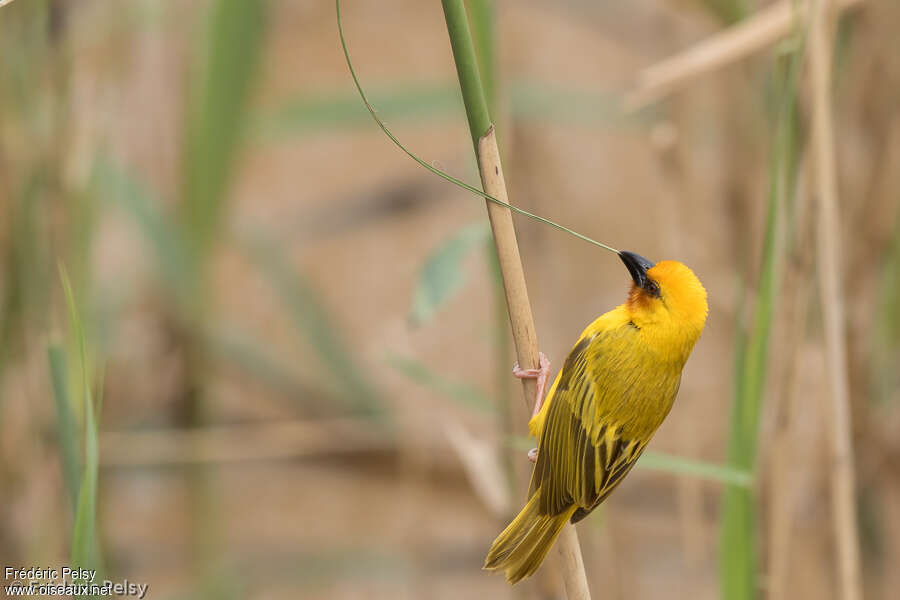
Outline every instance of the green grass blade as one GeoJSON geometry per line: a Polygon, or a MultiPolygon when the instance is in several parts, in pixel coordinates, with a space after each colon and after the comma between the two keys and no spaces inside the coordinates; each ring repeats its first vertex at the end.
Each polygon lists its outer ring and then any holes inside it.
{"type": "Polygon", "coordinates": [[[92,568],[99,568],[99,554],[96,536],[96,518],[98,471],[99,458],[98,429],[90,378],[84,328],[80,314],[68,276],[64,267],[60,265],[60,277],[64,291],[74,338],[78,349],[80,364],[81,392],[83,396],[84,420],[84,458],[73,529],[71,555],[73,567],[92,568]]]}
{"type": "MultiPolygon", "coordinates": [[[[360,105],[358,95],[354,94],[334,94],[311,97],[306,94],[290,101],[254,122],[255,135],[262,141],[276,141],[319,132],[332,132],[338,128],[354,128],[370,123],[371,118],[364,106],[360,105]]],[[[373,101],[378,104],[380,117],[386,120],[393,121],[400,119],[437,121],[442,118],[450,119],[462,114],[459,88],[450,84],[421,84],[411,82],[392,85],[390,90],[372,92],[373,101]]]]}
{"type": "Polygon", "coordinates": [[[48,349],[48,360],[56,412],[58,442],[64,480],[72,505],[73,513],[77,510],[80,485],[81,462],[79,448],[79,434],[76,421],[72,413],[72,406],[69,391],[67,365],[65,351],[61,346],[51,345],[48,349]]]}
{"type": "Polygon", "coordinates": [[[900,220],[898,220],[891,247],[882,271],[877,301],[877,325],[873,338],[874,349],[871,354],[872,358],[871,377],[873,388],[872,398],[883,408],[888,407],[891,399],[900,387],[900,372],[895,368],[900,361],[900,220]]]}
{"type": "Polygon", "coordinates": [[[279,357],[266,350],[264,344],[241,331],[231,328],[211,334],[207,342],[211,352],[226,360],[233,366],[241,369],[254,378],[270,388],[298,400],[302,400],[304,408],[324,409],[326,402],[333,399],[333,394],[324,389],[320,389],[299,379],[295,374],[296,368],[279,357]],[[323,406],[318,406],[320,398],[323,406]]]}
{"type": "Polygon", "coordinates": [[[156,258],[162,279],[178,297],[187,295],[189,287],[188,282],[190,274],[187,268],[185,247],[181,234],[171,219],[161,209],[162,204],[153,192],[135,175],[120,165],[113,163],[107,156],[99,155],[95,160],[94,177],[97,181],[97,191],[105,201],[121,206],[136,224],[140,232],[150,245],[152,251],[156,258]]]}
{"type": "Polygon", "coordinates": [[[485,242],[491,239],[490,227],[486,221],[480,221],[462,228],[436,248],[426,259],[416,284],[409,319],[415,325],[420,325],[426,322],[463,287],[466,279],[466,272],[463,267],[464,259],[475,250],[480,250],[485,242]]]}
{"type": "Polygon", "coordinates": [[[93,408],[93,399],[88,395],[85,404],[85,455],[84,468],[80,486],[73,530],[71,555],[73,567],[93,568],[97,566],[98,555],[96,533],[96,519],[98,468],[98,437],[96,421],[93,408]]]}
{"type": "Polygon", "coordinates": [[[361,416],[376,418],[385,416],[384,405],[379,391],[366,377],[351,348],[340,335],[338,329],[312,285],[283,259],[283,253],[263,239],[260,234],[242,244],[245,250],[275,291],[299,333],[317,353],[328,372],[330,383],[336,387],[347,406],[361,416]]]}
{"type": "Polygon", "coordinates": [[[746,0],[702,0],[702,4],[706,6],[707,10],[712,13],[725,24],[730,25],[735,23],[746,17],[749,11],[746,0]]]}
{"type": "Polygon", "coordinates": [[[648,451],[641,456],[636,467],[661,471],[673,474],[686,475],[748,489],[752,486],[753,476],[751,472],[735,468],[731,466],[714,464],[662,453],[648,451]]]}
{"type": "MultiPolygon", "coordinates": [[[[657,110],[652,107],[634,114],[622,114],[620,95],[608,91],[554,86],[544,82],[524,80],[511,82],[508,86],[508,109],[513,119],[543,122],[569,127],[601,127],[611,129],[646,129],[658,120],[657,110]]],[[[289,100],[254,120],[252,128],[255,142],[279,142],[319,133],[359,128],[371,122],[371,116],[359,102],[358,93],[336,93],[312,96],[305,93],[289,100]]],[[[462,115],[459,87],[453,84],[400,82],[387,89],[371,91],[371,103],[378,108],[379,118],[395,123],[401,121],[439,123],[450,122],[462,115]]]]}
{"type": "MultiPolygon", "coordinates": [[[[2,291],[3,295],[0,306],[0,380],[3,375],[9,358],[19,344],[18,338],[24,335],[22,328],[29,318],[39,315],[43,317],[42,310],[50,302],[50,289],[49,284],[52,280],[52,262],[49,258],[49,250],[46,237],[43,233],[46,219],[46,201],[50,185],[47,171],[43,168],[36,168],[25,177],[21,188],[4,211],[3,218],[9,219],[7,249],[4,266],[2,291]]],[[[3,394],[3,386],[0,384],[0,401],[3,394]]]]}
{"type": "MultiPolygon", "coordinates": [[[[641,456],[634,468],[659,471],[676,476],[687,476],[716,482],[728,486],[749,489],[753,483],[753,477],[751,473],[725,465],[721,465],[672,455],[665,453],[648,451],[641,456]]],[[[535,440],[527,436],[510,436],[508,440],[510,446],[516,450],[527,451],[535,447],[535,440]]]]}
{"type": "MultiPolygon", "coordinates": [[[[738,335],[736,383],[728,445],[728,462],[734,468],[753,472],[756,463],[758,431],[767,371],[770,332],[777,298],[779,254],[777,241],[783,226],[779,217],[789,200],[796,166],[796,89],[803,58],[803,39],[798,42],[788,60],[788,67],[777,90],[778,110],[768,198],[760,278],[751,328],[745,341],[738,335]]],[[[749,600],[757,597],[760,588],[757,563],[756,512],[752,490],[728,485],[723,498],[721,539],[720,548],[720,581],[722,597],[731,600],[749,600]]]]}
{"type": "Polygon", "coordinates": [[[199,261],[213,240],[223,217],[227,188],[234,170],[234,162],[241,139],[251,92],[261,53],[264,29],[264,6],[262,0],[216,0],[211,7],[208,28],[199,68],[195,74],[200,83],[192,90],[183,169],[185,181],[181,206],[186,238],[192,249],[192,257],[199,261]]]}
{"type": "Polygon", "coordinates": [[[452,380],[433,370],[426,364],[418,360],[391,354],[385,359],[388,365],[411,380],[435,392],[445,396],[459,403],[460,405],[486,413],[495,413],[494,403],[490,399],[475,387],[465,383],[452,380]]]}
{"type": "Polygon", "coordinates": [[[531,81],[516,81],[509,86],[510,108],[513,117],[519,120],[547,122],[554,125],[581,129],[593,126],[616,130],[646,130],[654,123],[659,121],[659,108],[649,107],[636,113],[623,114],[621,95],[609,91],[590,89],[576,89],[531,81]]]}

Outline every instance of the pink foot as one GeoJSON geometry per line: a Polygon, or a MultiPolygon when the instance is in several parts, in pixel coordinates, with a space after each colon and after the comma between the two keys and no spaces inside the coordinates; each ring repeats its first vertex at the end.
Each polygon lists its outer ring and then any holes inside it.
{"type": "Polygon", "coordinates": [[[533,463],[536,463],[538,456],[538,448],[534,448],[530,450],[529,450],[527,454],[528,460],[533,463]]]}
{"type": "Polygon", "coordinates": [[[518,378],[522,379],[527,378],[533,378],[537,379],[536,399],[534,405],[532,416],[537,415],[541,408],[543,401],[547,382],[549,377],[550,361],[542,352],[539,352],[539,368],[533,369],[521,369],[516,362],[513,368],[513,375],[518,378]]]}

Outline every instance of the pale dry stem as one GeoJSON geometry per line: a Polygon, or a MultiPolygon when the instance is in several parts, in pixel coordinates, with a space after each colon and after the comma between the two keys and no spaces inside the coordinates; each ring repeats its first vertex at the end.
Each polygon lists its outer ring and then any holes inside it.
{"type": "Polygon", "coordinates": [[[837,547],[841,597],[845,600],[860,600],[862,596],[858,535],[856,516],[854,459],[852,448],[843,299],[841,276],[838,194],[831,95],[832,85],[833,11],[829,0],[811,0],[810,53],[811,88],[813,102],[812,125],[812,148],[816,176],[815,185],[818,207],[817,249],[820,292],[822,303],[828,374],[831,392],[825,411],[830,429],[831,453],[830,469],[833,517],[837,547]]]}
{"type": "MultiPolygon", "coordinates": [[[[538,366],[538,347],[530,302],[528,295],[511,212],[507,207],[488,202],[487,206],[502,275],[518,362],[523,369],[532,369],[538,366]]],[[[574,526],[566,524],[555,545],[555,553],[560,559],[560,568],[569,600],[591,600],[580,547],[574,526]]],[[[482,183],[485,192],[503,201],[509,202],[493,125],[478,142],[478,157],[482,183]]],[[[536,381],[530,378],[522,380],[526,406],[535,397],[536,381]]]]}
{"type": "MultiPolygon", "coordinates": [[[[639,73],[635,87],[625,97],[623,104],[626,111],[635,111],[659,101],[692,83],[701,76],[739,61],[753,54],[765,50],[790,35],[796,23],[805,18],[805,4],[798,5],[792,0],[783,0],[762,10],[752,16],[720,32],[714,34],[689,48],[644,69],[639,73]]],[[[834,8],[839,11],[854,8],[862,4],[864,0],[834,0],[834,8]]]]}

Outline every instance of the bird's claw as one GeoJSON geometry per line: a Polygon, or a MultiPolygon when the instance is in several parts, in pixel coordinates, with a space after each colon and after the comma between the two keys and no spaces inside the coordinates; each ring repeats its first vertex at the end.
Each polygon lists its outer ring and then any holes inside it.
{"type": "Polygon", "coordinates": [[[539,352],[539,367],[532,369],[524,369],[520,368],[518,362],[514,363],[513,372],[514,376],[521,379],[529,378],[533,378],[537,380],[536,398],[533,411],[533,416],[537,414],[540,410],[542,405],[547,382],[549,377],[550,361],[543,352],[539,352]]]}
{"type": "Polygon", "coordinates": [[[548,374],[550,366],[550,361],[543,352],[539,352],[539,368],[523,369],[520,367],[518,362],[515,362],[513,368],[513,375],[518,378],[522,379],[527,378],[538,378],[543,374],[548,374]]]}
{"type": "Polygon", "coordinates": [[[538,455],[538,448],[534,448],[530,450],[529,450],[527,454],[528,460],[533,463],[536,463],[538,455]]]}

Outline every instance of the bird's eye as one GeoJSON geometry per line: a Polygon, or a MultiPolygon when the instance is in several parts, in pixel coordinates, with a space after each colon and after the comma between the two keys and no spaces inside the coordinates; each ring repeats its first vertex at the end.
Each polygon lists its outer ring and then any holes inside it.
{"type": "Polygon", "coordinates": [[[660,290],[658,285],[655,281],[651,280],[647,280],[647,281],[644,287],[645,291],[649,294],[655,297],[660,297],[660,290]]]}

